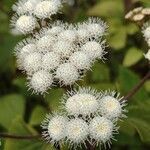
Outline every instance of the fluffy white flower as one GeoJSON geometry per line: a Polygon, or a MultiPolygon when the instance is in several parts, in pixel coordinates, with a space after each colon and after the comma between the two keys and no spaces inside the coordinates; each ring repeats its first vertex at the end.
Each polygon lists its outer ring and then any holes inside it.
{"type": "Polygon", "coordinates": [[[72,119],[67,123],[66,128],[66,132],[67,140],[69,140],[70,144],[75,146],[75,144],[80,144],[84,143],[84,142],[87,138],[89,131],[88,125],[87,124],[84,120],[77,118],[73,119],[72,119]]]}
{"type": "Polygon", "coordinates": [[[98,92],[89,88],[79,88],[79,90],[78,91],[74,90],[70,92],[68,92],[66,96],[65,94],[62,100],[62,102],[64,109],[69,113],[67,114],[78,116],[78,115],[82,115],[83,117],[90,116],[92,114],[94,114],[98,112],[99,106],[99,102],[100,94],[96,93],[98,92]]]}
{"type": "Polygon", "coordinates": [[[150,50],[147,50],[149,51],[145,54],[145,58],[149,60],[150,62],[150,50]]]}
{"type": "Polygon", "coordinates": [[[82,69],[80,70],[85,69],[90,69],[91,63],[91,62],[90,58],[87,56],[88,55],[83,52],[79,51],[74,53],[70,56],[69,61],[70,63],[74,65],[77,69],[82,69]]]}
{"type": "Polygon", "coordinates": [[[63,58],[68,58],[72,53],[75,49],[74,50],[74,45],[66,41],[60,41],[56,42],[53,46],[53,50],[52,48],[53,52],[54,52],[60,55],[62,59],[63,58]]]}
{"type": "Polygon", "coordinates": [[[79,114],[86,116],[86,115],[90,115],[92,113],[96,112],[98,108],[98,102],[96,98],[97,97],[92,96],[94,95],[86,94],[77,94],[71,97],[66,101],[66,105],[65,106],[68,113],[70,114],[77,115],[75,114],[81,115],[79,114]]]}
{"type": "Polygon", "coordinates": [[[143,31],[144,36],[146,39],[146,40],[150,39],[150,26],[146,27],[143,31]]]}
{"type": "Polygon", "coordinates": [[[149,40],[148,38],[147,43],[150,48],[150,39],[149,40]]]}
{"type": "Polygon", "coordinates": [[[40,68],[41,70],[41,65],[42,55],[39,53],[36,52],[29,54],[25,57],[23,62],[23,66],[25,70],[28,74],[31,74],[39,70],[40,68]]]}
{"type": "Polygon", "coordinates": [[[17,58],[17,61],[19,69],[23,69],[24,67],[23,66],[25,57],[30,54],[34,52],[36,52],[36,45],[34,44],[34,40],[33,40],[29,38],[30,39],[26,39],[17,44],[17,46],[15,48],[15,54],[17,58]]]}
{"type": "Polygon", "coordinates": [[[48,26],[41,29],[40,33],[44,35],[45,34],[46,35],[57,36],[62,32],[63,32],[68,25],[67,23],[63,23],[63,22],[59,20],[57,21],[53,22],[55,23],[48,24],[48,26]]]}
{"type": "Polygon", "coordinates": [[[33,13],[33,12],[35,8],[36,4],[40,2],[40,0],[27,0],[24,4],[24,6],[23,7],[25,12],[33,13]]]}
{"type": "Polygon", "coordinates": [[[79,78],[79,74],[77,70],[72,64],[68,63],[63,63],[65,64],[62,64],[58,67],[56,71],[56,76],[54,76],[58,79],[59,79],[60,82],[62,82],[62,84],[67,85],[71,85],[75,83],[79,78]]]}
{"type": "Polygon", "coordinates": [[[90,41],[88,42],[81,47],[81,51],[82,51],[92,60],[98,59],[96,58],[102,59],[104,54],[105,54],[104,50],[104,46],[103,43],[99,43],[94,41],[90,41]]]}
{"type": "Polygon", "coordinates": [[[104,116],[109,119],[117,119],[124,116],[122,113],[124,113],[122,112],[126,110],[123,110],[123,106],[125,106],[125,101],[120,102],[122,101],[121,100],[122,98],[119,99],[119,94],[117,98],[116,98],[110,94],[111,95],[107,94],[109,95],[106,94],[107,92],[105,94],[100,100],[100,107],[99,107],[101,115],[104,116]]]}
{"type": "Polygon", "coordinates": [[[37,27],[37,23],[36,19],[32,16],[27,15],[23,15],[19,17],[15,16],[14,15],[11,21],[11,25],[12,27],[17,29],[19,31],[24,34],[30,33],[37,27]]]}
{"type": "Polygon", "coordinates": [[[37,40],[37,45],[36,43],[38,51],[44,53],[51,51],[52,51],[52,47],[55,41],[55,37],[48,35],[46,35],[42,37],[37,40]]]}
{"type": "Polygon", "coordinates": [[[103,117],[98,116],[94,118],[93,118],[90,123],[89,125],[90,135],[91,139],[93,139],[98,143],[102,143],[104,144],[108,142],[109,144],[109,142],[113,136],[114,128],[114,124],[109,120],[103,117]]]}
{"type": "Polygon", "coordinates": [[[12,6],[12,9],[19,15],[28,14],[26,13],[31,14],[32,14],[34,9],[35,9],[36,4],[41,1],[39,0],[20,0],[12,6]]]}
{"type": "Polygon", "coordinates": [[[14,11],[19,15],[23,14],[24,12],[25,14],[24,7],[23,9],[24,3],[28,0],[21,0],[17,2],[12,6],[13,11],[14,11]]]}
{"type": "Polygon", "coordinates": [[[101,19],[97,18],[89,18],[88,21],[84,22],[82,26],[82,28],[84,28],[88,30],[90,38],[91,37],[96,37],[94,38],[100,37],[104,35],[107,28],[106,22],[105,24],[101,19]]]}
{"type": "Polygon", "coordinates": [[[42,59],[42,68],[49,71],[53,70],[60,65],[61,60],[59,55],[53,52],[50,52],[46,53],[42,59]]]}
{"type": "Polygon", "coordinates": [[[49,73],[50,72],[43,70],[41,70],[33,74],[33,76],[29,78],[29,85],[28,85],[31,90],[32,88],[35,93],[39,93],[43,94],[49,89],[50,89],[53,83],[53,75],[49,73]]]}
{"type": "Polygon", "coordinates": [[[87,29],[83,28],[78,28],[77,31],[77,39],[80,43],[81,42],[89,38],[90,37],[89,32],[87,29]]]}
{"type": "Polygon", "coordinates": [[[51,143],[55,144],[55,142],[59,142],[64,139],[66,135],[65,131],[67,122],[67,118],[63,116],[57,115],[52,115],[54,116],[48,115],[47,115],[45,119],[42,123],[42,126],[43,130],[44,130],[42,134],[45,140],[51,143]]]}
{"type": "Polygon", "coordinates": [[[46,18],[50,18],[52,14],[53,15],[56,14],[59,10],[61,6],[61,1],[59,0],[43,0],[37,4],[35,10],[34,9],[34,13],[38,18],[42,19],[46,18]]]}
{"type": "Polygon", "coordinates": [[[71,42],[71,43],[76,41],[77,39],[77,34],[75,30],[67,29],[69,30],[66,30],[62,32],[58,35],[58,41],[63,40],[64,41],[71,42]]]}
{"type": "Polygon", "coordinates": [[[64,32],[64,28],[60,26],[55,26],[47,30],[47,34],[52,35],[56,35],[56,36],[62,32],[63,30],[64,32]]]}

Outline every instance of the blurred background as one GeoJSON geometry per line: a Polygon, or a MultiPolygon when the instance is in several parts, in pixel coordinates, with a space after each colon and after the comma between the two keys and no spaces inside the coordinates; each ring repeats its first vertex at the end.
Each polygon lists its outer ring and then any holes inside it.
{"type": "MultiPolygon", "coordinates": [[[[98,90],[111,89],[119,91],[122,95],[126,95],[130,89],[136,85],[139,81],[147,72],[149,68],[148,61],[144,58],[143,53],[146,53],[148,49],[146,42],[145,42],[139,27],[133,23],[127,22],[124,18],[125,14],[131,9],[139,6],[150,7],[150,0],[76,0],[74,1],[70,0],[71,6],[67,5],[63,8],[63,13],[58,15],[57,18],[66,21],[75,23],[86,19],[90,16],[95,16],[100,17],[108,23],[109,27],[107,38],[107,44],[109,45],[107,48],[108,53],[106,63],[98,62],[92,67],[93,72],[88,72],[84,80],[79,83],[81,85],[94,87],[98,90]]],[[[13,14],[11,7],[17,0],[0,0],[0,132],[4,132],[19,135],[26,135],[37,134],[40,130],[40,124],[43,119],[50,109],[52,111],[57,111],[59,105],[59,101],[64,91],[60,88],[51,89],[45,97],[33,95],[31,91],[28,91],[26,84],[26,76],[17,69],[15,58],[13,54],[14,46],[24,37],[11,35],[9,25],[10,19],[13,14]]],[[[116,136],[117,141],[113,141],[112,150],[150,150],[150,80],[147,80],[144,85],[128,102],[127,108],[129,111],[127,119],[119,123],[120,127],[120,134],[116,136]]],[[[56,150],[51,145],[37,140],[19,140],[5,139],[0,138],[0,150],[56,150]]],[[[62,149],[67,150],[64,146],[62,149]]]]}

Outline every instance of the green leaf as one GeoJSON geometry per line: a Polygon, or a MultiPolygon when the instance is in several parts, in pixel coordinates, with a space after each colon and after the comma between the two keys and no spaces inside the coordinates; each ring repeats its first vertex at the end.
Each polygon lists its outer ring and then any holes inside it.
{"type": "Polygon", "coordinates": [[[126,24],[126,29],[128,34],[131,35],[132,35],[139,31],[139,30],[138,26],[132,23],[131,23],[127,25],[126,24]]]}
{"type": "Polygon", "coordinates": [[[117,88],[117,85],[105,82],[105,83],[91,84],[87,86],[89,86],[98,90],[109,90],[107,89],[113,90],[117,88]]]}
{"type": "MultiPolygon", "coordinates": [[[[13,139],[8,139],[5,141],[4,150],[54,150],[50,144],[48,146],[46,143],[39,139],[40,140],[36,139],[24,140],[18,140],[20,141],[13,139]]],[[[38,134],[32,127],[28,125],[19,117],[19,116],[13,120],[13,122],[10,127],[9,132],[10,134],[26,136],[31,135],[36,135],[38,134]]]]}
{"type": "Polygon", "coordinates": [[[4,128],[8,128],[10,125],[12,121],[18,114],[22,116],[23,118],[25,107],[25,101],[24,97],[20,96],[22,95],[14,94],[10,94],[12,95],[8,95],[0,98],[0,123],[4,128]]]}
{"type": "Polygon", "coordinates": [[[29,123],[32,125],[37,125],[41,124],[41,123],[43,120],[47,112],[44,107],[40,106],[36,106],[33,111],[31,115],[31,117],[29,123]]]}
{"type": "Polygon", "coordinates": [[[142,51],[137,49],[138,48],[133,47],[129,49],[126,54],[123,62],[123,65],[129,67],[136,64],[139,60],[140,61],[143,56],[143,55],[142,51]]]}
{"type": "Polygon", "coordinates": [[[89,9],[88,14],[89,15],[93,16],[97,16],[110,17],[110,18],[115,16],[119,16],[123,14],[123,5],[122,1],[118,0],[112,1],[113,0],[109,0],[105,1],[107,0],[100,2],[96,4],[96,5],[89,9]]]}
{"type": "Polygon", "coordinates": [[[48,103],[49,103],[51,111],[57,111],[58,109],[58,105],[60,104],[60,100],[62,97],[64,93],[64,90],[60,88],[56,89],[51,89],[48,94],[47,94],[45,98],[48,103]]]}
{"type": "MultiPolygon", "coordinates": [[[[122,93],[123,94],[127,94],[131,89],[137,85],[138,82],[139,84],[140,79],[135,73],[126,68],[120,66],[119,73],[118,83],[120,88],[120,90],[122,93]]],[[[139,91],[137,91],[137,92],[132,98],[134,103],[136,103],[140,101],[142,102],[148,99],[149,97],[147,93],[143,87],[142,88],[141,87],[139,91]]]]}
{"type": "Polygon", "coordinates": [[[113,30],[113,32],[110,36],[109,41],[109,45],[113,48],[117,50],[118,50],[125,47],[126,43],[127,33],[125,27],[122,26],[118,26],[118,29],[117,26],[114,32],[113,30]]]}
{"type": "Polygon", "coordinates": [[[128,120],[131,125],[135,128],[139,135],[142,141],[146,142],[150,142],[150,133],[149,135],[150,131],[150,125],[149,124],[150,122],[147,122],[139,118],[131,118],[128,120]]]}
{"type": "Polygon", "coordinates": [[[97,64],[96,62],[92,68],[91,77],[92,81],[97,83],[101,81],[109,81],[110,77],[109,76],[109,68],[105,65],[101,63],[97,62],[97,64]]]}
{"type": "Polygon", "coordinates": [[[148,93],[149,91],[150,93],[150,80],[149,80],[145,82],[144,86],[148,93]]]}

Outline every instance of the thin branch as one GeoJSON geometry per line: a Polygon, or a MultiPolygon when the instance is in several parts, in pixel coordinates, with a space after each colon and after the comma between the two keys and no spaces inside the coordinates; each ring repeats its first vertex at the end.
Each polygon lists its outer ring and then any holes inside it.
{"type": "Polygon", "coordinates": [[[0,133],[0,138],[4,138],[13,139],[19,140],[17,139],[22,140],[24,139],[25,140],[37,139],[40,139],[41,137],[41,135],[26,135],[28,136],[15,135],[4,133],[0,133]]]}
{"type": "Polygon", "coordinates": [[[128,100],[140,89],[145,82],[146,80],[150,78],[150,70],[139,83],[132,89],[131,88],[131,92],[130,90],[129,93],[123,98],[127,100],[128,100]]]}

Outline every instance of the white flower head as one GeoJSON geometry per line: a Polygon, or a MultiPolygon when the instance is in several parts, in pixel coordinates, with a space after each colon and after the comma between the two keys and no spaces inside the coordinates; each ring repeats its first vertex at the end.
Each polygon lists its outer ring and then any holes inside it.
{"type": "Polygon", "coordinates": [[[61,60],[60,56],[56,53],[52,52],[49,52],[45,54],[42,59],[42,68],[45,70],[51,71],[55,69],[60,65],[61,61],[61,60]]]}
{"type": "Polygon", "coordinates": [[[28,74],[30,75],[41,69],[41,66],[42,54],[41,54],[37,52],[34,52],[29,54],[23,59],[25,60],[21,63],[24,63],[22,64],[24,69],[27,73],[28,74]]]}
{"type": "Polygon", "coordinates": [[[143,33],[146,40],[149,40],[150,38],[150,22],[146,22],[143,27],[143,33]]]}
{"type": "Polygon", "coordinates": [[[57,144],[57,142],[61,142],[66,137],[66,133],[65,133],[67,121],[68,121],[67,118],[61,115],[55,114],[51,115],[47,115],[45,119],[42,123],[42,125],[41,125],[44,131],[43,131],[42,135],[44,139],[48,142],[52,143],[53,144],[57,144]]]}
{"type": "Polygon", "coordinates": [[[72,90],[72,91],[67,93],[67,94],[63,96],[62,101],[63,108],[66,110],[69,115],[72,115],[77,116],[82,115],[84,117],[91,116],[91,114],[95,114],[98,113],[99,106],[99,102],[100,94],[95,90],[90,89],[92,88],[79,88],[79,90],[72,90]]]}
{"type": "Polygon", "coordinates": [[[60,55],[62,59],[63,58],[68,58],[75,50],[74,46],[75,47],[73,44],[66,41],[57,41],[53,46],[53,50],[52,48],[53,52],[54,52],[60,55]]]}
{"type": "MultiPolygon", "coordinates": [[[[76,30],[72,29],[67,29],[69,30],[66,30],[62,32],[58,35],[58,41],[61,40],[66,41],[72,43],[76,41],[77,39],[77,34],[76,30]]],[[[71,27],[70,26],[70,28],[71,28],[71,27]]]]}
{"type": "Polygon", "coordinates": [[[81,144],[85,144],[85,142],[87,139],[89,132],[88,124],[82,119],[76,118],[74,119],[72,119],[67,123],[66,128],[66,135],[67,139],[69,142],[70,146],[72,146],[76,147],[80,145],[81,144]]]}
{"type": "Polygon", "coordinates": [[[117,128],[114,124],[114,123],[107,119],[103,117],[98,116],[94,118],[93,118],[90,123],[89,126],[90,137],[92,141],[94,139],[97,144],[104,144],[106,146],[107,143],[110,147],[111,141],[112,138],[113,140],[113,134],[116,134],[117,132],[117,128]]]}
{"type": "Polygon", "coordinates": [[[48,52],[52,51],[52,47],[55,42],[55,40],[56,40],[54,36],[48,35],[40,36],[42,35],[37,35],[37,43],[36,43],[38,51],[45,54],[47,52],[48,52]]]}
{"type": "Polygon", "coordinates": [[[145,58],[149,60],[150,62],[150,48],[146,54],[145,53],[145,58]]]}
{"type": "Polygon", "coordinates": [[[38,18],[43,19],[47,18],[51,18],[51,16],[55,14],[59,11],[62,6],[61,1],[59,0],[43,0],[37,4],[35,8],[34,13],[38,18]]]}
{"type": "Polygon", "coordinates": [[[12,9],[19,15],[28,14],[32,14],[34,10],[37,3],[41,1],[39,0],[20,0],[12,6],[12,9]]]}
{"type": "Polygon", "coordinates": [[[85,69],[89,70],[91,66],[92,61],[90,59],[88,55],[81,51],[78,51],[74,53],[70,56],[69,61],[70,63],[74,65],[77,69],[81,69],[79,70],[85,69]]]}
{"type": "Polygon", "coordinates": [[[23,70],[24,69],[24,65],[23,67],[25,57],[26,57],[30,54],[37,51],[36,49],[35,40],[31,38],[29,38],[24,40],[20,42],[19,42],[15,48],[15,53],[14,51],[16,58],[17,56],[17,62],[19,69],[23,70]]]}
{"type": "Polygon", "coordinates": [[[105,41],[100,42],[94,41],[88,41],[81,47],[81,51],[85,53],[89,58],[91,60],[100,59],[104,60],[105,59],[104,56],[106,53],[104,50],[105,48],[105,41]]]}
{"type": "Polygon", "coordinates": [[[24,4],[28,1],[26,0],[19,0],[19,1],[14,4],[13,3],[12,10],[14,11],[19,15],[21,15],[25,13],[24,6],[24,4]]]}
{"type": "Polygon", "coordinates": [[[55,23],[50,24],[46,27],[42,29],[41,30],[40,32],[46,35],[58,36],[61,32],[63,32],[68,25],[67,23],[63,23],[63,22],[58,20],[58,21],[53,22],[55,23]]]}
{"type": "Polygon", "coordinates": [[[41,70],[35,73],[30,77],[29,76],[29,81],[28,83],[29,89],[32,89],[34,93],[38,93],[43,94],[47,92],[47,90],[51,88],[53,84],[53,75],[47,71],[43,70],[41,70]]]}
{"type": "Polygon", "coordinates": [[[82,28],[87,30],[89,33],[89,37],[92,37],[97,38],[103,36],[105,34],[107,27],[106,23],[101,20],[100,18],[96,18],[92,17],[87,20],[89,21],[84,22],[81,26],[82,28]]]}
{"type": "Polygon", "coordinates": [[[150,37],[147,41],[148,46],[150,47],[150,37]]]}
{"type": "Polygon", "coordinates": [[[99,102],[100,107],[99,105],[100,114],[105,117],[111,120],[114,120],[119,118],[126,117],[123,113],[127,111],[124,109],[124,106],[126,106],[125,99],[124,101],[122,96],[120,99],[119,95],[120,97],[120,94],[113,91],[112,92],[108,91],[104,91],[106,92],[103,92],[102,96],[99,102]]]}
{"type": "Polygon", "coordinates": [[[66,85],[71,85],[75,83],[79,78],[80,76],[78,71],[72,64],[68,63],[63,63],[65,64],[62,64],[58,67],[56,71],[56,75],[55,78],[58,79],[61,84],[66,85]]]}
{"type": "Polygon", "coordinates": [[[29,15],[25,15],[19,16],[16,15],[12,17],[11,23],[11,27],[16,29],[22,33],[25,34],[31,33],[37,26],[38,24],[36,18],[32,17],[34,16],[29,15]]]}
{"type": "Polygon", "coordinates": [[[150,8],[143,8],[142,13],[142,14],[146,15],[150,15],[150,8]]]}
{"type": "Polygon", "coordinates": [[[86,40],[90,37],[90,33],[89,32],[86,28],[82,28],[82,26],[80,29],[80,25],[78,25],[79,27],[77,29],[77,40],[80,42],[82,42],[86,40]]]}

